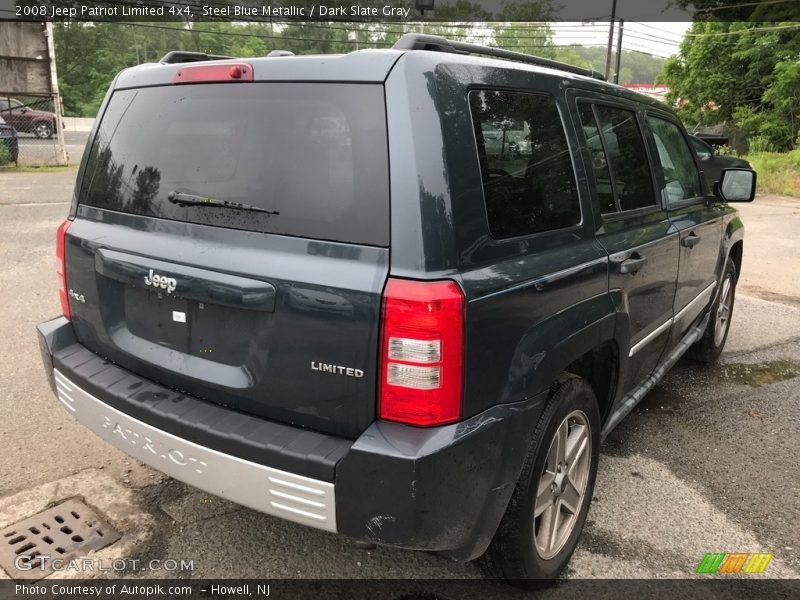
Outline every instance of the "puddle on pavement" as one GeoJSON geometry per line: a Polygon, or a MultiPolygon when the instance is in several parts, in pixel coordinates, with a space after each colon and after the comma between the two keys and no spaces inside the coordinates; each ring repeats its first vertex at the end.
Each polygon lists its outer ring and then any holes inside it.
{"type": "Polygon", "coordinates": [[[668,412],[674,412],[685,399],[675,391],[668,388],[662,385],[658,385],[645,396],[637,406],[637,412],[653,411],[668,412]]]}
{"type": "MultiPolygon", "coordinates": [[[[786,360],[777,360],[769,362],[753,364],[733,363],[702,367],[694,367],[677,370],[675,375],[684,380],[688,378],[692,387],[702,386],[708,387],[721,382],[759,387],[800,376],[800,361],[786,360]]],[[[655,411],[666,412],[674,412],[687,399],[675,389],[678,385],[662,382],[646,395],[636,408],[637,412],[655,411]]],[[[682,386],[687,386],[685,380],[682,386]]]]}
{"type": "Polygon", "coordinates": [[[800,376],[800,361],[784,360],[779,360],[756,364],[732,363],[720,365],[714,369],[714,374],[718,380],[754,387],[758,387],[800,376]]]}

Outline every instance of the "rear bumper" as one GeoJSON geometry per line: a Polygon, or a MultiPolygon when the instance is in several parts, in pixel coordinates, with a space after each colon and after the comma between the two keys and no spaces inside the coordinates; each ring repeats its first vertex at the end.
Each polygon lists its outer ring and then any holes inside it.
{"type": "Polygon", "coordinates": [[[83,425],[112,445],[133,457],[173,477],[200,489],[262,512],[329,531],[336,531],[334,484],[261,465],[193,443],[147,424],[111,407],[82,389],[58,370],[54,368],[54,378],[57,396],[66,409],[83,425]]]}
{"type": "Polygon", "coordinates": [[[272,422],[177,393],[109,363],[77,343],[69,320],[62,317],[38,325],[43,362],[54,393],[68,412],[89,429],[115,447],[158,470],[198,488],[262,512],[321,529],[379,543],[420,550],[438,551],[463,561],[482,555],[494,533],[514,488],[543,399],[495,407],[462,422],[437,428],[423,429],[376,421],[355,442],[272,422]]]}

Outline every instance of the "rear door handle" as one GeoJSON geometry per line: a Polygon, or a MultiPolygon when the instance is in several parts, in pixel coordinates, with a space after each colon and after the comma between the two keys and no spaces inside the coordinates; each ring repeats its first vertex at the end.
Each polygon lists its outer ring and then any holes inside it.
{"type": "Polygon", "coordinates": [[[700,242],[702,238],[698,235],[693,232],[687,236],[682,239],[681,244],[684,247],[688,248],[692,248],[700,242]]]}
{"type": "Polygon", "coordinates": [[[647,257],[631,257],[619,263],[619,272],[622,274],[635,273],[639,271],[642,267],[646,265],[648,261],[647,257]]]}

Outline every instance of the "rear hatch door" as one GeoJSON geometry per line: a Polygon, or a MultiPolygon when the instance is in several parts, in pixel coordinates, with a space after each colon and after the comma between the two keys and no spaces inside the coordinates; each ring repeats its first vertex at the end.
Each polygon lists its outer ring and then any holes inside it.
{"type": "Polygon", "coordinates": [[[111,97],[92,146],[78,193],[79,209],[67,236],[67,276],[75,332],[83,344],[120,365],[173,388],[250,413],[338,435],[357,437],[374,419],[381,293],[388,271],[389,214],[388,167],[383,87],[379,84],[251,82],[159,86],[119,90],[111,97]]]}

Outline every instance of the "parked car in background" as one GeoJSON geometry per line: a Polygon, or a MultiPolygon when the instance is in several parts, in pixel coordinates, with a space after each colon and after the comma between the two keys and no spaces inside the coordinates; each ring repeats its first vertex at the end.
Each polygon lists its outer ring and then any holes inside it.
{"type": "Polygon", "coordinates": [[[691,144],[699,160],[700,167],[703,172],[710,189],[713,189],[714,183],[720,180],[723,169],[734,168],[745,168],[749,169],[752,167],[748,161],[740,158],[728,155],[720,154],[719,150],[706,141],[695,135],[689,135],[691,144]]]}
{"type": "Polygon", "coordinates": [[[0,97],[0,115],[19,132],[31,133],[42,139],[51,138],[56,130],[57,117],[55,113],[36,109],[23,103],[18,99],[7,97],[0,97]]]}
{"type": "Polygon", "coordinates": [[[11,155],[11,159],[15,162],[18,160],[18,153],[19,151],[17,134],[16,130],[1,117],[0,118],[0,141],[7,149],[11,155]]]}

